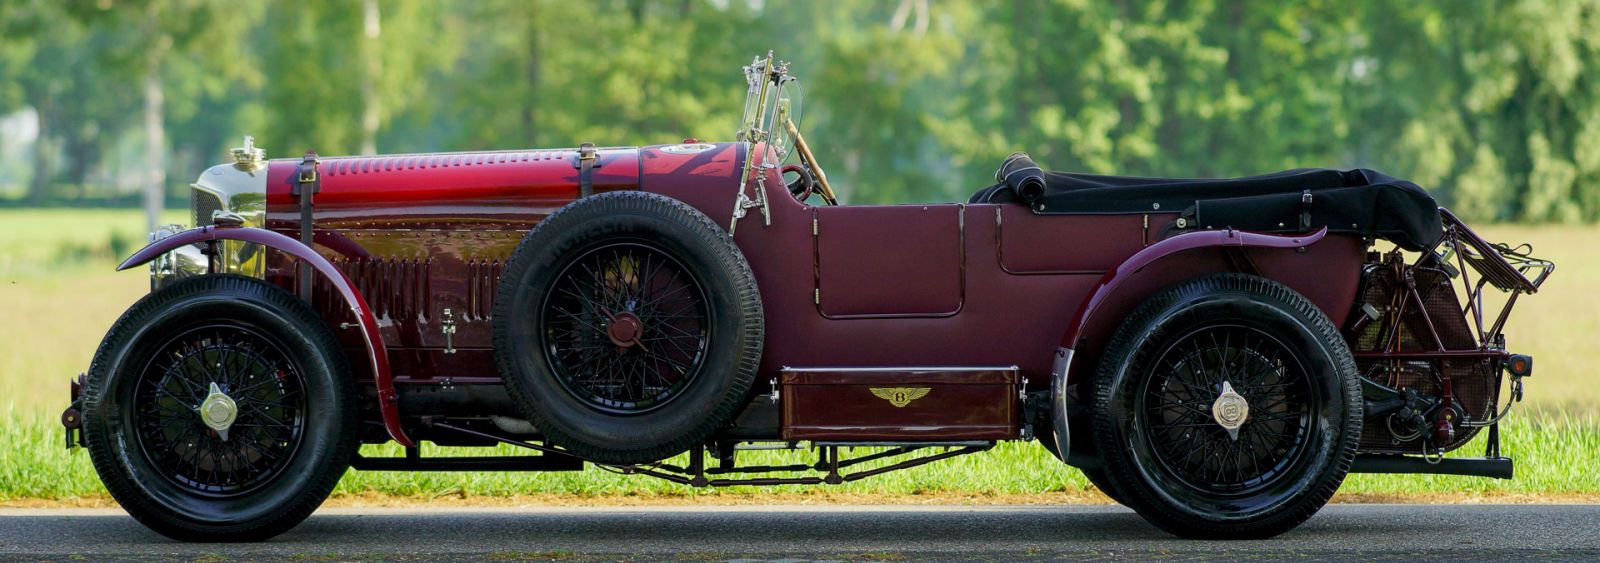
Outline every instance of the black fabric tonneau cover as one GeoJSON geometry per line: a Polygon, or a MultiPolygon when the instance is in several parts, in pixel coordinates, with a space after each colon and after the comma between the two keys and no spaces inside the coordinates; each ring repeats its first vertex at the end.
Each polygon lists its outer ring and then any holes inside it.
{"type": "Polygon", "coordinates": [[[1173,179],[1107,176],[1043,171],[1025,154],[1017,153],[1008,158],[996,175],[1000,183],[975,193],[971,203],[1022,202],[1039,214],[1181,213],[1187,228],[1228,228],[1264,232],[1304,232],[1327,226],[1330,231],[1386,239],[1410,251],[1432,248],[1442,236],[1442,225],[1436,202],[1426,191],[1413,183],[1370,170],[1298,169],[1235,179],[1173,179]]]}

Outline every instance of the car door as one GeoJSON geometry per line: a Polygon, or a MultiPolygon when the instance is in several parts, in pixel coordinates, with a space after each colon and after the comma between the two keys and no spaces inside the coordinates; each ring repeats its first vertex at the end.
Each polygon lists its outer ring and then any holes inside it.
{"type": "Polygon", "coordinates": [[[820,313],[827,318],[936,317],[956,315],[962,308],[965,295],[964,262],[964,204],[929,205],[842,206],[815,208],[813,226],[817,285],[814,298],[820,313]]]}

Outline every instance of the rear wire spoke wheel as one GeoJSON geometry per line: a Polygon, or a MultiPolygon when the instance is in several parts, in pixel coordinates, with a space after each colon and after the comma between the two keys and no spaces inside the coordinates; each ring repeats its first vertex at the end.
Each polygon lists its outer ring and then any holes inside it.
{"type": "Polygon", "coordinates": [[[1191,331],[1166,348],[1150,368],[1142,392],[1135,397],[1135,429],[1150,460],[1158,464],[1163,472],[1186,487],[1215,494],[1244,494],[1278,484],[1299,459],[1312,432],[1310,407],[1322,401],[1307,377],[1301,358],[1271,335],[1249,325],[1213,324],[1191,331]],[[1247,421],[1232,434],[1216,421],[1212,408],[1223,391],[1223,383],[1246,400],[1247,421]]]}
{"type": "Polygon", "coordinates": [[[1330,320],[1302,296],[1281,284],[1251,275],[1219,274],[1184,282],[1151,297],[1127,317],[1108,344],[1092,383],[1091,429],[1105,465],[1102,470],[1122,501],[1158,527],[1184,537],[1242,539],[1270,537],[1294,528],[1325,505],[1347,474],[1359,441],[1362,404],[1352,356],[1330,320]]]}
{"type": "Polygon", "coordinates": [[[539,223],[514,251],[500,282],[492,314],[496,363],[513,401],[546,440],[592,462],[615,464],[645,463],[670,457],[705,442],[747,403],[760,357],[764,328],[760,299],[751,269],[728,233],[693,207],[672,198],[640,191],[617,191],[578,199],[539,223]]]}
{"type": "Polygon", "coordinates": [[[1115,484],[1106,474],[1104,470],[1099,468],[1090,468],[1086,469],[1080,469],[1091,485],[1116,503],[1126,505],[1127,503],[1116,489],[1115,484]]]}
{"type": "Polygon", "coordinates": [[[184,541],[260,541],[296,526],[323,502],[348,467],[357,445],[357,417],[352,374],[336,337],[321,317],[300,298],[259,280],[231,275],[207,275],[179,281],[154,291],[133,305],[111,328],[92,361],[83,392],[83,438],[94,467],[110,493],[130,515],[158,533],[184,541]]]}

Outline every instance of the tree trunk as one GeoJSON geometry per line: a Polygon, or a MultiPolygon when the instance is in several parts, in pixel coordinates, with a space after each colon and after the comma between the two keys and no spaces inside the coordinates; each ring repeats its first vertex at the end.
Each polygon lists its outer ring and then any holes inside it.
{"type": "Polygon", "coordinates": [[[53,175],[54,163],[52,159],[54,151],[50,143],[50,128],[53,124],[49,115],[52,110],[52,105],[48,98],[33,98],[40,100],[35,107],[37,126],[37,133],[33,146],[32,176],[29,186],[27,200],[30,205],[41,204],[48,196],[53,175]]]}
{"type": "Polygon", "coordinates": [[[64,155],[66,159],[66,178],[70,183],[82,187],[88,186],[90,181],[90,173],[94,165],[99,162],[100,152],[96,137],[100,134],[97,129],[79,126],[76,131],[69,130],[63,140],[64,155]]]}
{"type": "Polygon", "coordinates": [[[376,154],[376,136],[381,122],[381,102],[377,85],[382,75],[383,53],[380,42],[381,28],[380,12],[377,0],[363,0],[364,45],[362,51],[365,55],[366,63],[360,86],[360,92],[363,106],[361,120],[361,154],[370,155],[376,154]]]}
{"type": "Polygon", "coordinates": [[[521,101],[523,111],[521,116],[524,136],[521,142],[529,146],[539,146],[536,116],[538,95],[537,90],[540,82],[541,66],[541,56],[538,29],[537,12],[528,15],[528,23],[525,38],[528,50],[525,71],[526,93],[521,101]]]}
{"type": "Polygon", "coordinates": [[[164,94],[160,75],[159,55],[152,55],[144,80],[144,105],[143,112],[145,136],[145,166],[144,204],[148,232],[154,232],[158,224],[164,203],[165,165],[164,152],[164,94]]]}

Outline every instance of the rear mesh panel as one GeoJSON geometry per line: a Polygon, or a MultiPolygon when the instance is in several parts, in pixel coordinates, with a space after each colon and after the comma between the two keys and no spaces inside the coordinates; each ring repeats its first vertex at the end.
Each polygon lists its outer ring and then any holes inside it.
{"type": "MultiPolygon", "coordinates": [[[[1498,370],[1489,361],[1474,359],[1445,359],[1437,362],[1407,361],[1394,370],[1387,369],[1382,360],[1357,360],[1359,372],[1371,379],[1395,389],[1414,389],[1426,395],[1438,396],[1441,392],[1440,377],[1450,378],[1455,398],[1462,406],[1466,420],[1481,421],[1492,415],[1498,400],[1499,384],[1498,370]]],[[[1476,350],[1476,341],[1449,277],[1437,269],[1417,267],[1412,270],[1427,317],[1418,313],[1413,302],[1408,304],[1398,333],[1400,351],[1427,351],[1436,349],[1428,319],[1447,350],[1476,350]]],[[[1393,294],[1405,287],[1392,268],[1380,267],[1368,271],[1360,301],[1385,313],[1378,321],[1366,323],[1355,335],[1347,335],[1355,352],[1378,352],[1384,349],[1392,321],[1389,310],[1400,303],[1393,294]]],[[[1421,453],[1422,439],[1398,441],[1387,427],[1385,418],[1367,420],[1362,433],[1362,451],[1381,453],[1421,453]]],[[[1469,442],[1479,429],[1462,427],[1452,442],[1443,446],[1447,451],[1469,442]]]]}

